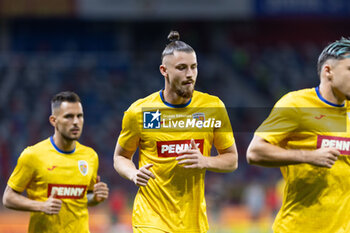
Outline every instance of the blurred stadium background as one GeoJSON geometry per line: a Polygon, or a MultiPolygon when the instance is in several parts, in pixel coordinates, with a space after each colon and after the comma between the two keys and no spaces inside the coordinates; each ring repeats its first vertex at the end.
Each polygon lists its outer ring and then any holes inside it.
{"type": "MultiPolygon", "coordinates": [[[[48,121],[50,110],[49,102],[53,94],[63,90],[76,91],[82,98],[85,114],[85,126],[81,142],[94,148],[100,156],[100,176],[111,188],[110,199],[98,207],[90,209],[91,233],[131,233],[131,207],[137,190],[132,183],[123,179],[114,171],[112,163],[114,147],[120,130],[123,113],[132,102],[162,88],[165,82],[159,73],[160,55],[167,42],[166,37],[171,29],[179,31],[183,40],[191,45],[197,52],[199,65],[197,89],[219,96],[228,107],[239,151],[239,167],[237,171],[227,174],[207,173],[206,184],[206,194],[211,233],[242,232],[271,232],[271,224],[280,204],[281,177],[279,169],[263,168],[247,165],[245,157],[245,151],[256,127],[262,121],[254,113],[255,109],[272,107],[276,100],[288,91],[317,85],[319,81],[316,72],[317,57],[326,43],[344,36],[349,36],[350,2],[346,0],[191,0],[50,0],[0,0],[0,198],[19,155],[24,148],[50,136],[54,132],[48,121]]],[[[8,210],[0,206],[0,233],[19,233],[26,232],[29,214],[8,210]]]]}

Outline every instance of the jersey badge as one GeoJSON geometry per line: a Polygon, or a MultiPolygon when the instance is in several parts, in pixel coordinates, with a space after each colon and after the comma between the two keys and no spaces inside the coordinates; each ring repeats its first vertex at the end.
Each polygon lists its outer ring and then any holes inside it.
{"type": "Polygon", "coordinates": [[[318,116],[313,117],[316,119],[319,120],[327,116],[322,114],[318,116]]]}
{"type": "Polygon", "coordinates": [[[51,167],[47,168],[47,170],[51,171],[55,169],[56,168],[58,167],[54,165],[51,167]]]}
{"type": "Polygon", "coordinates": [[[79,160],[78,163],[79,170],[83,176],[87,175],[88,171],[88,163],[84,160],[79,160]]]}
{"type": "Polygon", "coordinates": [[[195,120],[200,121],[204,122],[205,120],[205,114],[203,113],[196,113],[192,114],[193,119],[197,119],[195,120]]]}

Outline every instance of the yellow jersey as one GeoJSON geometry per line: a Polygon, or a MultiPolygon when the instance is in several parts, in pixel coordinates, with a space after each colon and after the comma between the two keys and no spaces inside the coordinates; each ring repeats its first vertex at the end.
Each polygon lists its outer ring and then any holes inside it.
{"type": "Polygon", "coordinates": [[[193,96],[188,103],[181,105],[175,105],[165,102],[161,90],[133,103],[125,113],[123,118],[122,129],[118,141],[119,145],[125,150],[134,151],[139,147],[139,167],[152,163],[150,170],[157,178],[149,180],[147,186],[140,187],[136,196],[133,209],[133,227],[147,227],[173,233],[182,232],[207,232],[208,226],[204,193],[204,187],[205,169],[186,169],[177,162],[178,151],[190,148],[190,142],[192,138],[204,156],[210,156],[211,149],[213,144],[218,149],[225,149],[233,145],[234,139],[227,112],[224,105],[220,99],[214,96],[196,91],[194,91],[193,96]]]}
{"type": "Polygon", "coordinates": [[[88,219],[87,198],[86,193],[93,190],[93,187],[96,181],[98,166],[98,156],[94,150],[76,142],[76,148],[70,152],[61,151],[55,144],[51,137],[25,149],[20,156],[16,166],[8,182],[9,187],[20,193],[26,190],[29,199],[40,201],[46,201],[50,194],[54,191],[57,198],[62,200],[62,205],[59,214],[55,215],[49,215],[42,212],[31,212],[29,227],[28,233],[45,233],[62,232],[89,233],[88,219]]]}
{"type": "Polygon", "coordinates": [[[317,88],[311,88],[288,93],[278,101],[269,116],[257,130],[256,134],[272,144],[287,149],[293,149],[314,150],[319,148],[335,147],[342,153],[332,168],[317,167],[306,163],[284,166],[280,168],[286,183],[284,190],[283,203],[273,225],[274,232],[293,233],[337,233],[350,232],[350,179],[350,136],[348,110],[348,102],[344,105],[335,105],[324,99],[317,88]]]}

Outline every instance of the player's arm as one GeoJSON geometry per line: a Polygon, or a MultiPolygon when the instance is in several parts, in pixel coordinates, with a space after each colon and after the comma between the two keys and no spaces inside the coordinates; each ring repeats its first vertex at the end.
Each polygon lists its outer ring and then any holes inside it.
{"type": "Polygon", "coordinates": [[[235,143],[233,145],[228,148],[219,150],[218,148],[217,152],[218,150],[218,154],[217,156],[213,156],[205,157],[207,160],[207,170],[213,171],[216,172],[231,172],[237,169],[238,167],[238,155],[235,143]]]}
{"type": "Polygon", "coordinates": [[[3,199],[3,205],[8,208],[11,209],[25,211],[39,212],[43,212],[47,214],[58,214],[61,208],[62,201],[54,197],[54,191],[51,195],[45,202],[38,201],[32,200],[26,197],[20,193],[11,188],[12,187],[7,186],[4,192],[3,199]]]}
{"type": "Polygon", "coordinates": [[[315,150],[299,150],[285,149],[275,145],[271,144],[258,135],[254,135],[254,136],[248,148],[247,153],[247,160],[249,164],[259,165],[269,167],[277,167],[295,164],[306,163],[322,167],[326,167],[331,168],[340,155],[339,151],[333,148],[322,148],[315,150]]]}
{"type": "Polygon", "coordinates": [[[139,169],[138,170],[132,160],[133,154],[134,156],[135,151],[128,151],[124,149],[117,143],[115,150],[114,157],[114,167],[117,172],[123,177],[135,183],[136,185],[141,186],[146,186],[150,178],[155,178],[154,174],[149,170],[153,165],[154,164],[147,164],[139,169]]]}
{"type": "Polygon", "coordinates": [[[191,143],[191,149],[185,150],[179,152],[180,156],[176,158],[176,159],[180,165],[184,165],[184,168],[190,168],[205,169],[216,172],[231,172],[238,168],[237,157],[237,150],[235,144],[227,148],[222,150],[218,150],[219,155],[210,157],[206,156],[203,156],[196,144],[192,138],[191,143]]]}

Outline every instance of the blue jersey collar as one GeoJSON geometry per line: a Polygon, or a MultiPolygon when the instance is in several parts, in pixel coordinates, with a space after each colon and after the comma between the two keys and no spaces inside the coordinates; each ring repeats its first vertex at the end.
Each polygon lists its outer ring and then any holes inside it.
{"type": "Polygon", "coordinates": [[[337,104],[332,103],[328,101],[323,97],[321,95],[319,89],[319,87],[316,87],[315,90],[317,94],[317,95],[321,101],[325,103],[334,107],[344,107],[344,104],[339,105],[337,104]]]}
{"type": "Polygon", "coordinates": [[[50,141],[54,148],[60,153],[67,154],[71,154],[75,152],[75,148],[71,151],[64,151],[59,149],[55,143],[53,139],[53,136],[51,136],[50,139],[50,141]]]}
{"type": "Polygon", "coordinates": [[[160,89],[159,95],[160,93],[160,97],[162,101],[166,106],[174,108],[183,108],[188,106],[191,102],[192,98],[186,103],[185,104],[181,104],[177,105],[171,104],[165,101],[163,94],[164,89],[162,89],[161,91],[160,89]]]}

